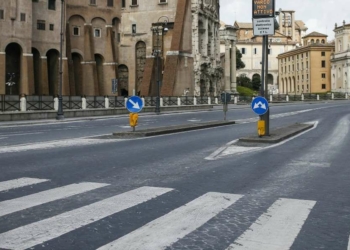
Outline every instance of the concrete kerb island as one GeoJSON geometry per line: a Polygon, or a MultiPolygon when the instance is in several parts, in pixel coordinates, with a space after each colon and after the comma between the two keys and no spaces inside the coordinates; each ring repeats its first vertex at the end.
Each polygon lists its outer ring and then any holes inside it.
{"type": "Polygon", "coordinates": [[[236,144],[242,146],[251,146],[251,144],[273,144],[281,142],[298,134],[310,129],[314,127],[314,124],[305,124],[297,123],[284,127],[278,128],[274,130],[270,131],[270,136],[266,136],[260,137],[258,135],[254,135],[242,138],[240,138],[236,144]]]}
{"type": "Polygon", "coordinates": [[[119,132],[113,133],[113,136],[119,138],[135,138],[152,136],[168,134],[188,131],[200,129],[211,128],[215,127],[231,125],[235,124],[235,121],[214,121],[212,122],[202,123],[198,123],[185,125],[181,125],[166,127],[155,128],[149,129],[137,130],[137,128],[135,132],[129,131],[131,132],[119,132]]]}

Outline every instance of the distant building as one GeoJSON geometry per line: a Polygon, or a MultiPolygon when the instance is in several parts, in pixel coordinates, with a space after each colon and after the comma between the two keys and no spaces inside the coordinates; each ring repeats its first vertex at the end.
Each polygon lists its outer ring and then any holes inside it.
{"type": "Polygon", "coordinates": [[[319,93],[331,91],[331,70],[330,59],[334,49],[334,45],[326,43],[328,36],[317,32],[313,32],[303,37],[303,46],[278,55],[279,75],[280,76],[279,89],[280,93],[285,94],[319,93]]]}
{"type": "Polygon", "coordinates": [[[332,83],[332,92],[345,92],[350,93],[350,24],[346,24],[343,20],[343,25],[338,27],[336,23],[334,31],[335,33],[335,51],[331,58],[332,69],[331,71],[332,77],[331,75],[332,83]]]}
{"type": "Polygon", "coordinates": [[[153,52],[157,49],[161,49],[161,63],[160,78],[162,82],[161,91],[161,96],[178,96],[182,95],[209,96],[217,95],[221,85],[222,73],[219,48],[220,44],[219,35],[219,0],[208,1],[178,0],[161,2],[157,0],[153,0],[135,7],[127,6],[122,12],[122,28],[124,32],[121,42],[123,51],[121,57],[121,61],[129,70],[129,94],[132,89],[144,96],[156,96],[157,65],[153,52]],[[145,54],[144,69],[140,70],[142,66],[138,62],[134,62],[136,48],[134,50],[136,43],[145,45],[145,54]],[[152,33],[151,28],[159,24],[169,18],[168,32],[160,37],[160,44],[157,34],[152,33]],[[132,25],[137,25],[137,31],[135,35],[128,35],[128,31],[132,25]]]}
{"type": "MultiPolygon", "coordinates": [[[[220,92],[223,75],[220,59],[219,16],[219,0],[171,0],[151,0],[147,1],[133,0],[107,0],[103,1],[89,0],[65,0],[64,4],[63,74],[63,95],[84,96],[97,96],[114,95],[111,91],[111,79],[118,78],[118,95],[128,95],[137,94],[154,97],[157,93],[157,74],[159,74],[161,96],[177,96],[181,95],[212,96],[220,92]],[[167,32],[154,32],[155,27],[160,27],[165,21],[167,32]],[[160,59],[158,68],[154,52],[159,52],[160,59]]],[[[61,12],[61,1],[52,0],[10,1],[0,1],[0,29],[2,33],[0,37],[0,94],[31,95],[58,95],[61,12]],[[17,84],[9,88],[4,84],[10,79],[17,84]]]]}
{"type": "MultiPolygon", "coordinates": [[[[273,36],[269,36],[269,60],[268,89],[274,93],[278,93],[278,86],[280,82],[277,56],[282,53],[295,49],[297,46],[301,46],[303,42],[301,38],[304,34],[307,28],[303,22],[299,20],[295,20],[294,11],[283,10],[279,15],[279,22],[280,26],[273,36]]],[[[251,79],[257,75],[261,76],[262,48],[262,36],[254,36],[252,23],[247,23],[235,22],[234,26],[238,29],[237,34],[237,47],[242,54],[242,60],[245,64],[245,68],[237,71],[237,76],[245,75],[251,79]]]]}
{"type": "MultiPolygon", "coordinates": [[[[60,34],[61,20],[61,1],[49,0],[31,1],[0,1],[0,29],[2,33],[0,37],[0,94],[31,95],[57,95],[58,91],[59,73],[60,34]],[[13,73],[15,84],[10,91],[9,87],[5,87],[5,83],[13,73]]],[[[63,56],[63,95],[106,95],[110,93],[111,86],[110,79],[116,78],[117,52],[117,42],[114,38],[113,34],[117,33],[120,20],[120,7],[117,1],[109,1],[102,3],[98,1],[79,1],[69,0],[64,2],[64,18],[63,23],[64,36],[62,56],[63,56]]]]}

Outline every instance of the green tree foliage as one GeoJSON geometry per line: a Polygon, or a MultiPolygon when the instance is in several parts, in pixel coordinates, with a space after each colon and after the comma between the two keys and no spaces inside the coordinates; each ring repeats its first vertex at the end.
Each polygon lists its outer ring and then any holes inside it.
{"type": "Polygon", "coordinates": [[[246,75],[243,74],[238,77],[237,78],[237,84],[238,86],[242,86],[248,88],[252,89],[250,88],[252,88],[252,84],[251,79],[246,76],[246,75]]]}
{"type": "Polygon", "coordinates": [[[254,75],[252,81],[252,86],[253,90],[258,91],[260,89],[261,83],[261,79],[260,75],[254,75]]]}
{"type": "Polygon", "coordinates": [[[242,56],[242,55],[239,49],[236,49],[236,69],[239,70],[237,69],[241,69],[245,68],[245,65],[243,61],[241,60],[242,56]]]}

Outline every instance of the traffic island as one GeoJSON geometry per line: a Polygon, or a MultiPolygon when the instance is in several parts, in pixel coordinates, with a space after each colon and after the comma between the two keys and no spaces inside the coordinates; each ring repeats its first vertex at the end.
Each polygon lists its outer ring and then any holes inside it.
{"type": "Polygon", "coordinates": [[[254,135],[246,137],[240,138],[236,144],[236,145],[241,146],[251,146],[251,144],[271,144],[278,143],[285,140],[314,127],[314,124],[305,124],[298,123],[284,127],[278,128],[274,130],[270,131],[270,135],[269,136],[265,136],[259,137],[258,135],[254,135]]]}
{"type": "Polygon", "coordinates": [[[146,137],[160,135],[175,133],[195,130],[209,128],[224,126],[231,125],[235,124],[235,121],[212,121],[214,122],[198,123],[190,124],[164,127],[138,130],[136,127],[136,131],[121,132],[117,132],[112,134],[114,138],[133,138],[146,137]]]}

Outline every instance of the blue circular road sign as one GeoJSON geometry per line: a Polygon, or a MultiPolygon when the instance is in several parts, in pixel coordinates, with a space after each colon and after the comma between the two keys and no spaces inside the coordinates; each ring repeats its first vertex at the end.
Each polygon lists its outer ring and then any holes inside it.
{"type": "Polygon", "coordinates": [[[263,115],[267,112],[269,107],[268,105],[268,101],[263,97],[259,97],[261,96],[254,98],[254,99],[251,104],[251,107],[254,112],[258,115],[263,115]]]}
{"type": "Polygon", "coordinates": [[[137,96],[132,96],[128,98],[126,104],[126,108],[127,108],[129,112],[133,113],[137,113],[141,111],[144,105],[143,106],[143,102],[141,98],[137,96]]]}

